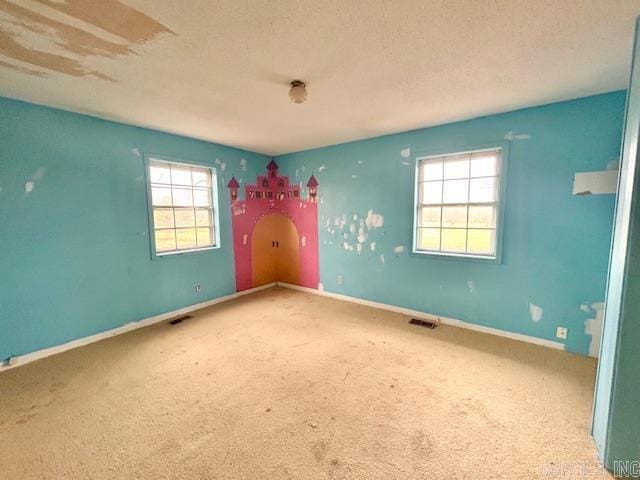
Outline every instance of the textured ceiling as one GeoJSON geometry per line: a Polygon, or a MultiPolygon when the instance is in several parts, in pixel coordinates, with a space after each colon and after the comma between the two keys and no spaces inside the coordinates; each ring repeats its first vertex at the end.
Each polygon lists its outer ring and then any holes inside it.
{"type": "Polygon", "coordinates": [[[271,154],[277,154],[385,134],[624,88],[627,81],[635,15],[640,14],[640,0],[583,0],[405,1],[351,0],[279,1],[257,0],[219,2],[208,0],[0,0],[0,95],[271,154]],[[309,98],[305,104],[295,105],[287,97],[288,82],[296,77],[308,82],[309,98]]]}

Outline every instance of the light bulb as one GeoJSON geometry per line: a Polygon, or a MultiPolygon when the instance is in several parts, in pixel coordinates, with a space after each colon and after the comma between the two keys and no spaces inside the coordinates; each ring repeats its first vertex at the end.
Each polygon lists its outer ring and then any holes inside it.
{"type": "Polygon", "coordinates": [[[297,103],[297,104],[302,103],[306,100],[307,96],[306,84],[299,80],[295,80],[290,83],[291,86],[289,92],[289,96],[292,102],[297,103]]]}

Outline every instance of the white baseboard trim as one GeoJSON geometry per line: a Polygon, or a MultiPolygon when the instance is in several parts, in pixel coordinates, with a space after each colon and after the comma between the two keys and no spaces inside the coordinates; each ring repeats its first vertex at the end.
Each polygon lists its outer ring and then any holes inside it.
{"type": "Polygon", "coordinates": [[[0,365],[0,373],[25,364],[50,356],[93,343],[134,330],[145,327],[183,315],[220,303],[235,299],[239,297],[254,293],[276,286],[275,282],[261,286],[249,289],[203,302],[191,305],[172,311],[138,321],[127,323],[119,327],[96,334],[78,339],[59,345],[39,350],[19,356],[12,357],[9,364],[0,365]]]}
{"type": "Polygon", "coordinates": [[[542,346],[559,350],[565,350],[565,346],[563,343],[530,336],[475,324],[456,319],[436,315],[429,313],[392,305],[325,291],[281,282],[277,282],[278,286],[350,302],[414,317],[432,320],[443,324],[508,338],[542,346]]]}

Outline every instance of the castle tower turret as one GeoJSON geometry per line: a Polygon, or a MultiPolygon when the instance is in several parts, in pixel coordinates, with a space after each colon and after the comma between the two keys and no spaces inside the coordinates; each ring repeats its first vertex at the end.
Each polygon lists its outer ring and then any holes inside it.
{"type": "Polygon", "coordinates": [[[312,174],[308,181],[306,185],[308,189],[309,200],[313,202],[317,201],[316,200],[317,192],[317,188],[319,184],[316,179],[314,175],[312,174]]]}
{"type": "Polygon", "coordinates": [[[237,200],[238,194],[239,185],[235,177],[232,177],[230,181],[228,182],[227,187],[229,188],[231,201],[234,202],[237,200]]]}
{"type": "Polygon", "coordinates": [[[269,178],[274,178],[278,176],[278,170],[279,168],[277,164],[274,160],[271,160],[269,164],[267,166],[268,174],[269,178]]]}

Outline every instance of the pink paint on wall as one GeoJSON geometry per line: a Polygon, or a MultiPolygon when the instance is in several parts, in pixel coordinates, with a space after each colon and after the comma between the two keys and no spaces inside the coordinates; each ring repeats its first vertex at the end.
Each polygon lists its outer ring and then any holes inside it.
{"type": "Polygon", "coordinates": [[[239,184],[233,177],[228,185],[230,195],[237,291],[245,290],[253,287],[252,264],[252,238],[254,227],[263,216],[272,213],[280,213],[290,218],[295,225],[300,243],[300,285],[311,288],[317,288],[319,280],[318,235],[317,212],[317,194],[318,182],[312,174],[306,185],[306,196],[300,183],[290,184],[288,176],[279,176],[277,164],[272,160],[267,166],[267,175],[259,175],[255,184],[245,185],[244,190],[245,197],[242,201],[239,197],[239,184]]]}

